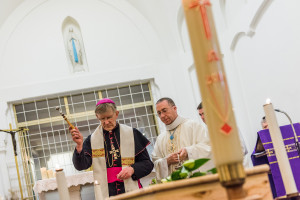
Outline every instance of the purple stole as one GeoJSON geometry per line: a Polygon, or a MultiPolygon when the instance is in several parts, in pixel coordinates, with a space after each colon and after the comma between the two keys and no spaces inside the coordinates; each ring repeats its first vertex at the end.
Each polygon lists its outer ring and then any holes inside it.
{"type": "MultiPolygon", "coordinates": [[[[262,130],[258,132],[258,134],[260,138],[264,148],[267,154],[267,156],[275,186],[277,197],[284,196],[286,195],[286,193],[283,182],[276,156],[276,153],[273,147],[273,144],[271,139],[270,134],[268,129],[264,130],[262,130]]],[[[280,127],[281,132],[284,142],[287,153],[290,163],[293,174],[298,191],[299,193],[300,189],[300,160],[295,143],[293,130],[291,126],[292,125],[286,125],[280,127]]],[[[295,123],[294,127],[299,140],[300,138],[300,123],[295,123]]]]}

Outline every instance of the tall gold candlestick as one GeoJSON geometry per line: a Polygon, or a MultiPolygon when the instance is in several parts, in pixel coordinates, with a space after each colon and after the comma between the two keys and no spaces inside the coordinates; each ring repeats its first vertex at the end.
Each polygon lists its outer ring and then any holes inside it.
{"type": "Polygon", "coordinates": [[[243,184],[245,178],[245,174],[243,166],[243,155],[237,128],[233,112],[228,86],[222,61],[211,9],[211,3],[207,0],[200,1],[190,0],[182,0],[193,52],[195,65],[201,92],[210,138],[212,146],[214,161],[218,170],[220,180],[223,185],[227,187],[238,186],[243,184]]]}
{"type": "Polygon", "coordinates": [[[63,169],[56,169],[56,175],[57,187],[59,194],[60,200],[70,200],[70,197],[68,188],[66,179],[65,175],[63,171],[63,169]]]}
{"type": "Polygon", "coordinates": [[[292,171],[283,140],[278,124],[274,110],[273,106],[269,99],[267,99],[267,101],[265,105],[263,105],[269,130],[273,145],[281,174],[286,192],[287,195],[291,195],[298,194],[298,190],[297,189],[292,171]]]}

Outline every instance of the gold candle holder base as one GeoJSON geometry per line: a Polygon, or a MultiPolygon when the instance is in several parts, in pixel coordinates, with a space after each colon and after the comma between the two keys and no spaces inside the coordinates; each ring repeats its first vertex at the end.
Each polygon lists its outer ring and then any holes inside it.
{"type": "Polygon", "coordinates": [[[280,197],[278,197],[274,200],[300,200],[300,193],[291,193],[293,194],[288,194],[284,196],[280,197]]]}
{"type": "Polygon", "coordinates": [[[297,197],[299,197],[299,193],[297,191],[296,193],[288,194],[287,195],[288,198],[297,197]]]}
{"type": "Polygon", "coordinates": [[[219,166],[217,168],[219,176],[219,179],[222,185],[227,188],[230,187],[235,187],[244,184],[246,175],[244,169],[244,168],[242,163],[230,163],[232,164],[227,164],[219,166]]]}

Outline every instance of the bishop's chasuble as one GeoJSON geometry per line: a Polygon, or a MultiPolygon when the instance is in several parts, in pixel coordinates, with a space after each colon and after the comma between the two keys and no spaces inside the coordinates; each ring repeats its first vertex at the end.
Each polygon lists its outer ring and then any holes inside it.
{"type": "MultiPolygon", "coordinates": [[[[167,157],[172,153],[178,152],[181,148],[185,147],[187,151],[188,155],[188,159],[212,158],[211,148],[208,135],[206,130],[204,126],[198,122],[190,119],[186,119],[182,117],[178,116],[172,124],[166,126],[166,131],[160,134],[157,138],[152,156],[154,164],[157,179],[160,180],[170,175],[176,168],[177,164],[175,164],[168,166],[167,161],[167,157]]],[[[214,167],[213,161],[211,160],[198,169],[205,171],[210,169],[214,167]]]]}
{"type": "Polygon", "coordinates": [[[103,130],[102,125],[98,126],[94,133],[84,141],[82,150],[79,154],[75,149],[73,156],[73,162],[76,169],[81,170],[89,168],[93,163],[93,168],[94,180],[97,180],[100,184],[103,200],[109,196],[112,196],[137,189],[142,187],[139,181],[139,179],[149,174],[153,170],[153,165],[147,152],[146,147],[150,142],[137,130],[125,125],[118,124],[112,131],[103,130]],[[123,168],[129,166],[134,167],[134,173],[131,178],[124,180],[125,181],[117,179],[117,176],[123,168]]]}

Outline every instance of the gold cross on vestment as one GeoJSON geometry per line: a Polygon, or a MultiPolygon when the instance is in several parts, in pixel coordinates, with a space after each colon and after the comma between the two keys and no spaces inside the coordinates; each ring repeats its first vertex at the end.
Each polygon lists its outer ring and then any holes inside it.
{"type": "Polygon", "coordinates": [[[269,157],[275,152],[273,150],[269,149],[267,149],[266,152],[268,157],[269,157]]]}
{"type": "Polygon", "coordinates": [[[286,151],[289,152],[293,149],[291,146],[285,145],[286,151]]]}
{"type": "Polygon", "coordinates": [[[117,150],[113,148],[111,151],[108,152],[111,154],[113,154],[113,158],[114,160],[118,158],[117,152],[118,154],[119,150],[118,148],[117,150]]]}

